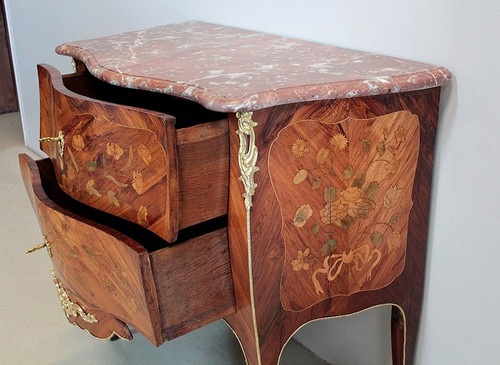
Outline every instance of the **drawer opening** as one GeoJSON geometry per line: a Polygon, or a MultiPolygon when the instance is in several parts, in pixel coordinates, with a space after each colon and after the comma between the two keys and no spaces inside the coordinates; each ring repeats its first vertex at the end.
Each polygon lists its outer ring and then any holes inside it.
{"type": "Polygon", "coordinates": [[[226,113],[215,112],[207,109],[195,102],[169,95],[155,92],[121,87],[104,82],[93,76],[86,69],[85,71],[67,75],[63,75],[63,83],[66,88],[73,92],[87,97],[104,101],[116,104],[131,106],[138,108],[146,109],[171,115],[176,118],[176,128],[184,128],[203,123],[215,121],[227,118],[226,113]]]}
{"type": "Polygon", "coordinates": [[[81,216],[89,220],[113,229],[131,238],[137,242],[142,246],[150,253],[185,242],[199,236],[227,227],[228,221],[227,215],[220,216],[194,225],[183,229],[179,230],[177,240],[170,243],[160,237],[149,230],[137,224],[107,213],[103,211],[93,208],[74,199],[64,193],[57,182],[52,164],[50,159],[43,159],[36,162],[39,168],[42,186],[48,197],[58,205],[67,210],[72,212],[76,212],[81,216]]]}

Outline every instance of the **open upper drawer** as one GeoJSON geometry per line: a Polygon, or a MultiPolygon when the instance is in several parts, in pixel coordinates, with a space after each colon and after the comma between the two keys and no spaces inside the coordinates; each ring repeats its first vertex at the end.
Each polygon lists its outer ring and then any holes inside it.
{"type": "Polygon", "coordinates": [[[26,155],[20,155],[20,166],[27,192],[38,218],[54,268],[53,273],[55,282],[68,319],[98,337],[110,337],[114,332],[125,338],[132,338],[125,324],[131,325],[156,345],[160,344],[236,311],[228,248],[226,219],[218,219],[207,227],[198,225],[180,232],[178,244],[164,246],[164,241],[142,227],[84,205],[66,196],[57,185],[50,161],[46,159],[36,162],[26,155]]]}
{"type": "Polygon", "coordinates": [[[64,192],[75,199],[95,208],[139,224],[169,242],[176,241],[178,230],[223,215],[227,213],[228,179],[228,149],[227,120],[224,114],[209,111],[192,102],[144,91],[115,87],[95,79],[86,71],[64,76],[51,66],[38,65],[41,106],[41,148],[52,160],[58,182],[64,192]]]}

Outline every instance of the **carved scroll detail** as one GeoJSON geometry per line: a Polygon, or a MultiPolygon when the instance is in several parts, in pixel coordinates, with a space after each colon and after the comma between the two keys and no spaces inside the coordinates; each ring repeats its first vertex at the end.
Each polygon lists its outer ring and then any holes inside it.
{"type": "Polygon", "coordinates": [[[79,315],[85,321],[89,323],[97,323],[98,321],[96,317],[93,314],[85,312],[82,307],[72,301],[71,300],[67,291],[63,288],[56,275],[52,268],[52,274],[55,286],[56,286],[58,295],[63,309],[68,320],[71,316],[76,317],[79,315]]]}
{"type": "Polygon", "coordinates": [[[240,145],[238,153],[238,161],[241,174],[240,180],[242,181],[245,191],[243,195],[245,199],[245,206],[248,211],[252,205],[252,198],[255,192],[257,185],[254,181],[254,175],[259,169],[256,165],[258,155],[258,151],[255,142],[255,134],[253,128],[258,124],[252,120],[253,112],[237,112],[236,116],[238,120],[238,129],[236,133],[239,135],[240,141],[240,145]]]}

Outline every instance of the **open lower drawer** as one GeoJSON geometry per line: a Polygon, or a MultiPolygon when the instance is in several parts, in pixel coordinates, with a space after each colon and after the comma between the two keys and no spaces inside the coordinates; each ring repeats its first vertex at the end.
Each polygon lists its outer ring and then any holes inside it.
{"type": "Polygon", "coordinates": [[[200,327],[235,311],[234,293],[229,258],[226,222],[225,217],[210,221],[179,232],[179,241],[169,245],[162,239],[143,227],[89,207],[64,195],[56,182],[51,162],[47,159],[36,162],[23,153],[19,158],[24,182],[31,202],[38,217],[47,248],[54,265],[53,273],[55,282],[68,319],[99,337],[108,337],[114,333],[126,338],[132,338],[125,323],[133,327],[156,345],[200,327]]]}
{"type": "Polygon", "coordinates": [[[227,114],[210,111],[193,102],[157,93],[117,87],[98,80],[85,71],[62,76],[55,68],[48,65],[38,65],[41,119],[40,126],[41,148],[52,160],[57,180],[63,191],[75,199],[95,208],[141,225],[169,242],[176,240],[178,230],[227,214],[229,171],[227,114]]]}

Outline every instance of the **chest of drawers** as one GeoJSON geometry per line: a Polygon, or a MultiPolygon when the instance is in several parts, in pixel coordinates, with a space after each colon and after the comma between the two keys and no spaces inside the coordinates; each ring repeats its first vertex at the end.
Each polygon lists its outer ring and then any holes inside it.
{"type": "Polygon", "coordinates": [[[50,158],[36,163],[25,156],[20,157],[24,179],[54,263],[53,276],[68,319],[102,338],[114,333],[129,339],[128,323],[157,345],[219,318],[224,318],[238,337],[248,364],[277,364],[284,345],[299,328],[312,320],[349,314],[384,304],[393,307],[393,363],[412,363],[421,305],[433,153],[441,86],[450,82],[450,73],[441,67],[204,23],[188,22],[93,40],[69,43],[58,47],[57,52],[74,58],[77,72],[64,76],[48,65],[39,65],[41,105],[41,146],[50,158]]]}

